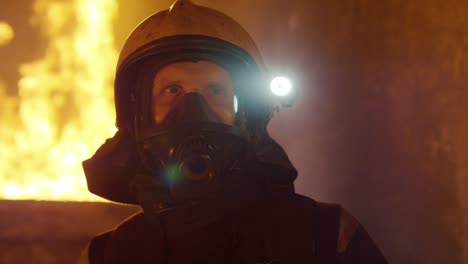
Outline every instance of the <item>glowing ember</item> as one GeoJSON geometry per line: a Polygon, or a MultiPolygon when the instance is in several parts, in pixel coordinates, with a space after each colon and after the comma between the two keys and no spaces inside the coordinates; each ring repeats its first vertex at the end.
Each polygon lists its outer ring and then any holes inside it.
{"type": "Polygon", "coordinates": [[[0,46],[7,45],[14,37],[14,32],[11,26],[7,23],[6,22],[0,21],[0,46]]]}
{"type": "Polygon", "coordinates": [[[102,200],[87,191],[86,183],[81,165],[81,161],[91,156],[104,140],[115,133],[112,87],[117,54],[114,46],[112,22],[117,10],[116,0],[37,0],[35,6],[35,10],[42,32],[50,39],[45,55],[42,59],[21,66],[20,71],[23,77],[18,84],[19,98],[8,96],[0,82],[0,123],[0,198],[9,199],[64,200],[102,200]]]}

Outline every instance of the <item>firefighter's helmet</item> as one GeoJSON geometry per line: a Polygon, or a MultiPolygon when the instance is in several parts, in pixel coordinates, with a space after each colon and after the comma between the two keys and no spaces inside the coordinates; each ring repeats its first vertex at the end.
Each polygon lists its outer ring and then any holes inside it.
{"type": "Polygon", "coordinates": [[[136,27],[126,41],[119,57],[116,73],[115,86],[115,96],[117,123],[119,130],[135,133],[135,127],[144,124],[146,119],[150,119],[148,101],[150,91],[141,86],[148,86],[148,78],[152,78],[155,71],[163,66],[177,61],[206,60],[214,61],[227,69],[234,81],[239,112],[245,119],[246,126],[251,131],[258,131],[259,126],[264,129],[270,117],[270,102],[262,81],[262,76],[265,71],[261,56],[252,38],[241,25],[227,15],[213,9],[197,5],[189,0],[177,0],[168,10],[164,10],[149,17],[136,27]]]}

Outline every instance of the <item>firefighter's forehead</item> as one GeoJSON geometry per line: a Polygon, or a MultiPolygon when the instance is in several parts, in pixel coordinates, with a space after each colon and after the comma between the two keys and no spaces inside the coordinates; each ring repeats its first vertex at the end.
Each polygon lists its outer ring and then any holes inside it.
{"type": "Polygon", "coordinates": [[[168,64],[160,68],[154,75],[154,81],[157,82],[163,81],[169,79],[176,78],[181,79],[185,78],[194,79],[220,79],[218,80],[230,79],[229,73],[223,67],[216,63],[210,61],[201,60],[197,61],[184,61],[168,64]]]}

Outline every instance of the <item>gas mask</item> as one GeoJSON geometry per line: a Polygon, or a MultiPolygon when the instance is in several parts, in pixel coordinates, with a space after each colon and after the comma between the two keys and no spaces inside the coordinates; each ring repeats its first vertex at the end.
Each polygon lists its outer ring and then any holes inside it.
{"type": "Polygon", "coordinates": [[[284,151],[276,142],[267,136],[260,144],[255,144],[248,140],[245,131],[236,126],[230,126],[220,123],[207,104],[203,97],[195,93],[189,93],[183,98],[183,102],[173,109],[162,124],[142,130],[137,138],[119,130],[114,137],[107,140],[90,159],[84,161],[83,166],[89,191],[97,195],[115,202],[144,205],[152,211],[159,212],[175,206],[180,206],[203,201],[216,200],[220,203],[235,203],[248,198],[251,193],[258,193],[267,184],[271,184],[283,186],[292,184],[297,174],[284,151]]]}
{"type": "MultiPolygon", "coordinates": [[[[242,199],[251,201],[253,196],[260,196],[268,184],[291,186],[297,174],[284,151],[275,141],[270,138],[266,130],[266,125],[258,121],[252,113],[256,113],[257,102],[246,95],[240,98],[240,106],[236,125],[232,126],[221,123],[206,102],[204,97],[197,93],[187,93],[159,125],[151,125],[149,121],[140,126],[134,125],[135,130],[123,129],[119,130],[114,137],[107,140],[90,159],[84,161],[83,166],[87,181],[89,191],[97,195],[115,202],[141,205],[148,210],[156,213],[172,208],[204,203],[232,204],[239,205],[242,199]]],[[[140,76],[152,76],[155,67],[141,67],[146,71],[140,76]]],[[[150,112],[149,101],[145,104],[139,104],[141,113],[150,112]]],[[[148,87],[152,80],[145,78],[142,83],[138,83],[139,87],[148,87]]],[[[142,99],[148,99],[149,95],[143,94],[142,99]]],[[[139,116],[134,116],[134,120],[138,120],[139,116]]]]}
{"type": "Polygon", "coordinates": [[[221,123],[216,115],[210,108],[202,95],[195,93],[187,93],[181,100],[169,113],[161,124],[141,130],[137,138],[137,147],[143,170],[135,176],[133,183],[140,203],[145,211],[149,210],[153,213],[158,213],[169,209],[207,203],[229,204],[239,200],[240,196],[246,197],[246,193],[259,193],[265,184],[265,180],[260,173],[255,173],[257,163],[253,146],[249,142],[244,132],[236,126],[232,126],[221,123]]]}

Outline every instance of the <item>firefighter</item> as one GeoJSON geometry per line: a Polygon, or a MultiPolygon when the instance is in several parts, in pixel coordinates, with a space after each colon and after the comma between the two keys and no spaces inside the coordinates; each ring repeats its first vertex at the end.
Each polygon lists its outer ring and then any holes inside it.
{"type": "Polygon", "coordinates": [[[118,132],[101,147],[92,158],[83,162],[89,190],[93,193],[115,202],[140,205],[142,210],[113,229],[93,238],[79,261],[83,263],[374,263],[386,263],[385,259],[361,225],[339,205],[321,203],[295,193],[293,185],[297,172],[282,149],[268,134],[266,127],[272,115],[271,97],[265,87],[266,70],[255,44],[247,32],[233,19],[215,10],[197,5],[189,1],[178,0],[167,10],[154,14],[145,20],[131,33],[120,54],[115,81],[115,100],[118,132]]]}

